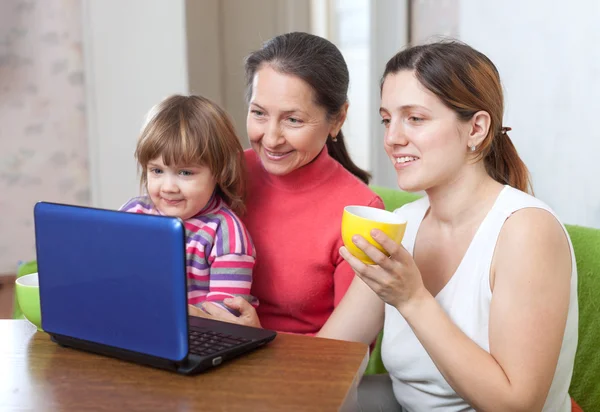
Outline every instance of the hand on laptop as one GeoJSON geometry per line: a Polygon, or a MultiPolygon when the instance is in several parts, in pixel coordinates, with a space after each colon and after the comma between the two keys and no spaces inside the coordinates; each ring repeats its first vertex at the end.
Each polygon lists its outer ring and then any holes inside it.
{"type": "Polygon", "coordinates": [[[215,318],[203,310],[202,309],[190,304],[188,304],[188,313],[190,316],[194,316],[199,317],[210,319],[214,319],[215,318]]]}
{"type": "Polygon", "coordinates": [[[230,308],[240,312],[240,316],[238,318],[226,310],[215,304],[206,301],[202,306],[203,310],[188,304],[188,310],[190,315],[227,322],[234,323],[257,328],[262,328],[258,316],[254,307],[244,299],[240,297],[225,299],[224,304],[230,308]]]}

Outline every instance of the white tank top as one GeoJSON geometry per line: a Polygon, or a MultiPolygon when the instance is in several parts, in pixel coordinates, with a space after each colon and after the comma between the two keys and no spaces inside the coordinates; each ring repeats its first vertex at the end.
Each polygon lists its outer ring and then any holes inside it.
{"type": "MultiPolygon", "coordinates": [[[[531,207],[544,209],[556,216],[548,206],[536,198],[506,185],[478,229],[468,249],[455,273],[435,298],[455,324],[480,347],[489,352],[489,317],[492,294],[489,279],[492,258],[500,231],[507,218],[517,210],[531,207]]],[[[408,411],[474,411],[447,383],[405,320],[394,307],[386,304],[385,313],[384,334],[382,344],[382,360],[392,379],[394,392],[399,403],[408,411]]],[[[570,398],[568,394],[577,344],[578,328],[577,271],[572,245],[569,238],[572,260],[572,271],[569,310],[561,349],[555,374],[543,411],[555,411],[566,412],[571,410],[570,398]]],[[[429,205],[429,198],[425,197],[395,210],[409,221],[402,244],[412,255],[416,235],[429,205]]]]}

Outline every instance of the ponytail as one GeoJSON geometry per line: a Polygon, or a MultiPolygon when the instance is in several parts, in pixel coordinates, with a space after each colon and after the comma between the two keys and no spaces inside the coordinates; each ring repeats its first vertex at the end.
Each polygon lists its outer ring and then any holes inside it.
{"type": "Polygon", "coordinates": [[[343,166],[348,171],[366,184],[369,184],[371,177],[370,173],[358,167],[351,159],[344,142],[344,137],[341,129],[334,140],[329,136],[327,140],[327,148],[330,156],[343,166]]]}
{"type": "Polygon", "coordinates": [[[484,158],[484,164],[489,175],[495,180],[503,184],[507,184],[519,190],[533,195],[533,189],[531,181],[531,177],[527,167],[520,157],[507,132],[511,128],[502,128],[500,132],[491,140],[489,151],[484,158]]]}

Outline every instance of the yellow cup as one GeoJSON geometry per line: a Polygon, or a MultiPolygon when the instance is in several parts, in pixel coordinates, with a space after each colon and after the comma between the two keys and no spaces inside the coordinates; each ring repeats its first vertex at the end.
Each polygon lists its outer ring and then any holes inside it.
{"type": "Polygon", "coordinates": [[[370,232],[374,229],[379,229],[395,242],[399,244],[402,240],[406,229],[406,220],[395,213],[380,209],[364,206],[348,206],[344,208],[341,229],[343,242],[350,253],[366,264],[375,264],[372,260],[360,249],[352,242],[352,237],[358,234],[386,255],[388,254],[371,236],[370,232]]]}
{"type": "Polygon", "coordinates": [[[17,301],[26,319],[36,326],[39,331],[42,331],[41,320],[41,313],[39,291],[39,286],[38,273],[35,273],[26,275],[16,279],[15,284],[17,301]]]}

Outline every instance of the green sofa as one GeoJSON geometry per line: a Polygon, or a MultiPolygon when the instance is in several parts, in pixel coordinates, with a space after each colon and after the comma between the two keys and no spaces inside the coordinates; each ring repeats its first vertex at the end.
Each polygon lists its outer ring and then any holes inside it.
{"type": "MultiPolygon", "coordinates": [[[[567,229],[571,238],[574,248],[577,262],[579,280],[579,342],[570,394],[585,411],[591,411],[600,410],[600,299],[600,234],[600,230],[577,226],[567,225],[567,229]]],[[[419,195],[403,192],[397,190],[379,187],[372,188],[381,196],[388,210],[393,210],[420,197],[419,195]]],[[[381,361],[380,345],[381,339],[381,334],[371,355],[366,374],[385,373],[385,369],[381,361]]],[[[18,276],[38,271],[34,261],[20,266],[18,276]]],[[[16,304],[15,309],[15,317],[22,317],[16,304]]]]}
{"type": "MultiPolygon", "coordinates": [[[[579,340],[574,369],[570,390],[570,394],[584,411],[593,411],[600,410],[600,245],[600,230],[572,225],[565,225],[569,234],[574,248],[578,271],[579,319],[579,340]]],[[[373,190],[381,196],[387,210],[392,210],[421,197],[417,195],[381,187],[373,187],[373,190]]],[[[382,373],[386,372],[381,360],[380,343],[381,345],[381,333],[371,357],[366,374],[382,373]]]]}

